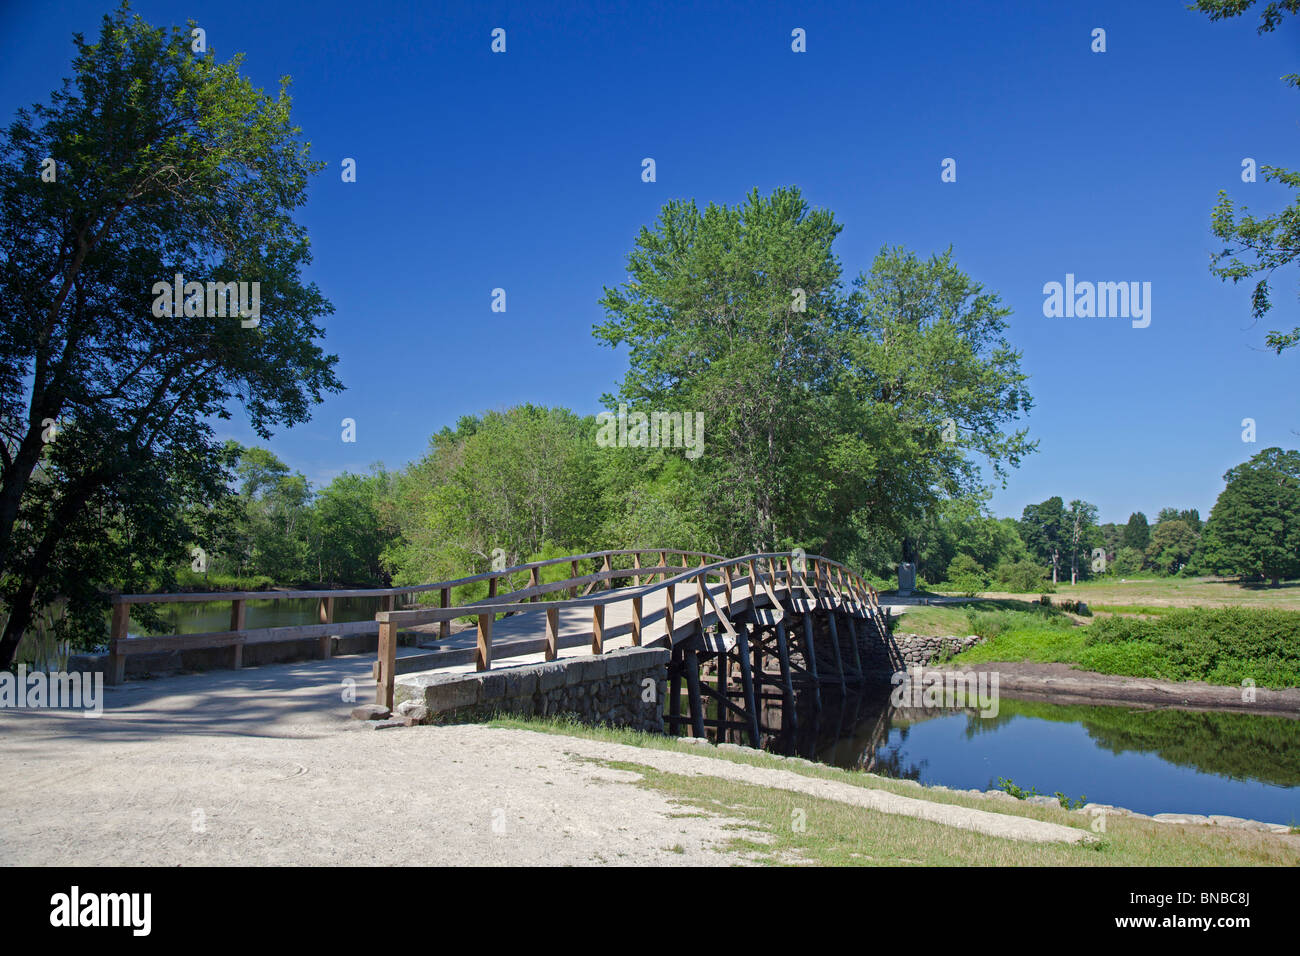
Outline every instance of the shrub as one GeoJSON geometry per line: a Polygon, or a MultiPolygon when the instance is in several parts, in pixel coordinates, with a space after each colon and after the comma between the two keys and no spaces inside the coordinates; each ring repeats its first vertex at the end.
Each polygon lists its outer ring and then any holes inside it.
{"type": "Polygon", "coordinates": [[[1113,617],[1090,626],[1080,664],[1096,671],[1175,680],[1201,680],[1219,684],[1239,684],[1248,678],[1260,686],[1275,687],[1300,686],[1300,612],[1244,608],[1180,610],[1151,619],[1113,617]]]}
{"type": "Polygon", "coordinates": [[[946,575],[950,590],[955,590],[964,595],[972,597],[987,589],[990,580],[983,566],[966,554],[958,554],[950,564],[946,575]]]}
{"type": "Polygon", "coordinates": [[[1044,570],[1032,561],[1022,560],[1014,562],[1005,561],[998,565],[994,573],[994,577],[998,586],[1009,592],[1024,593],[1047,590],[1054,590],[1051,586],[1044,583],[1046,576],[1044,570]]]}
{"type": "Polygon", "coordinates": [[[1112,567],[1115,573],[1124,576],[1131,575],[1141,571],[1143,564],[1143,554],[1135,548],[1125,547],[1117,551],[1112,567]]]}

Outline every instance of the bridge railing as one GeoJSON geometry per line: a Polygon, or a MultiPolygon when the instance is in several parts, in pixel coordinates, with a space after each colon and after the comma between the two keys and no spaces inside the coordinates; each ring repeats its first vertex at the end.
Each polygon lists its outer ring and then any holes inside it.
{"type": "Polygon", "coordinates": [[[558,654],[559,613],[566,610],[591,609],[591,653],[604,653],[606,609],[612,605],[630,605],[632,646],[642,645],[644,599],[664,590],[664,629],[670,643],[674,632],[677,586],[695,586],[696,622],[705,622],[711,605],[717,625],[732,634],[733,592],[738,581],[746,590],[745,606],[754,607],[762,590],[769,606],[781,608],[777,591],[786,591],[786,597],[819,609],[844,606],[873,619],[881,613],[876,589],[845,565],[822,556],[798,556],[790,552],[763,552],[732,558],[697,552],[645,549],[552,559],[537,566],[572,561],[573,578],[540,584],[534,571],[528,587],[457,607],[381,611],[375,616],[379,626],[378,660],[375,669],[377,702],[392,707],[398,630],[438,622],[442,634],[453,619],[472,611],[476,619],[475,669],[486,670],[492,666],[493,624],[498,614],[540,610],[546,614],[544,658],[554,660],[558,654]],[[577,560],[594,557],[603,559],[601,571],[578,577],[577,560]],[[667,564],[668,555],[700,558],[699,567],[667,564]],[[636,555],[633,568],[612,568],[611,556],[636,555]],[[614,580],[633,578],[633,585],[592,594],[596,583],[612,588],[614,580]],[[568,589],[570,597],[546,602],[542,597],[568,589]],[[658,565],[645,565],[639,558],[645,554],[658,555],[658,565]],[[721,604],[708,579],[721,586],[721,604]],[[659,581],[641,584],[641,576],[659,577],[659,581]],[[581,584],[589,585],[583,596],[575,593],[581,584]]]}
{"type": "MultiPolygon", "coordinates": [[[[440,611],[454,610],[453,589],[486,581],[488,586],[487,604],[525,596],[535,597],[567,587],[576,598],[584,587],[587,594],[598,585],[612,581],[620,573],[611,567],[613,559],[631,556],[633,568],[643,574],[684,570],[685,564],[666,565],[666,558],[717,558],[711,554],[670,549],[630,549],[594,552],[537,561],[445,581],[388,588],[322,590],[318,589],[232,592],[189,592],[110,595],[111,615],[107,683],[118,684],[125,679],[126,657],[161,652],[230,648],[232,667],[241,667],[244,645],[318,639],[321,658],[330,656],[333,637],[380,635],[381,623],[376,619],[348,622],[335,622],[335,600],[349,598],[379,598],[381,613],[395,610],[397,599],[438,591],[440,611]],[[230,626],[226,631],[129,637],[130,609],[136,605],[184,603],[225,602],[230,603],[230,626]],[[317,623],[246,628],[247,603],[251,601],[317,600],[317,623]],[[568,563],[572,574],[561,582],[540,583],[542,569],[568,563]],[[498,594],[499,581],[527,572],[530,582],[524,589],[498,594]],[[663,567],[641,570],[646,555],[655,556],[663,567]],[[601,571],[581,574],[582,563],[601,562],[601,571]]],[[[451,613],[440,619],[439,638],[449,636],[451,620],[467,612],[451,613]]]]}

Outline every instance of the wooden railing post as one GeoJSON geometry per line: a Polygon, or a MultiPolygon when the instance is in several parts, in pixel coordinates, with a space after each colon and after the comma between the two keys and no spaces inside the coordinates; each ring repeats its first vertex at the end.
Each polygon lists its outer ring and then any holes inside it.
{"type": "MultiPolygon", "coordinates": [[[[579,575],[579,562],[575,560],[571,562],[571,579],[576,579],[579,575]]],[[[578,587],[575,583],[569,590],[570,595],[570,599],[576,599],[578,596],[578,587]]]]}
{"type": "MultiPolygon", "coordinates": [[[[335,601],[334,597],[318,598],[318,623],[325,624],[334,622],[335,601]]],[[[325,659],[332,657],[332,635],[323,635],[319,639],[320,658],[325,659]]]]}
{"type": "Polygon", "coordinates": [[[632,642],[633,646],[641,646],[642,642],[642,598],[639,594],[632,597],[632,642]]]}
{"type": "MultiPolygon", "coordinates": [[[[530,569],[529,588],[537,588],[539,585],[539,570],[536,566],[530,569]]],[[[539,601],[540,597],[534,593],[529,599],[530,603],[539,601]]]]}
{"type": "Polygon", "coordinates": [[[705,608],[706,578],[705,574],[701,573],[696,576],[696,594],[697,622],[702,632],[704,624],[705,608]]]}
{"type": "Polygon", "coordinates": [[[492,598],[497,595],[498,585],[498,577],[494,576],[489,579],[489,586],[488,597],[492,598]]]}
{"type": "MultiPolygon", "coordinates": [[[[612,569],[611,560],[609,555],[605,555],[602,565],[602,573],[609,573],[612,569]]],[[[609,589],[613,587],[613,578],[606,578],[603,583],[604,589],[609,589]]]]}
{"type": "Polygon", "coordinates": [[[397,637],[397,625],[393,623],[381,623],[379,628],[376,703],[391,710],[394,704],[394,690],[397,637]]]}
{"type": "MultiPolygon", "coordinates": [[[[769,556],[768,560],[768,569],[771,586],[774,594],[777,592],[778,584],[777,579],[775,558],[769,556]]],[[[790,587],[790,582],[787,580],[787,591],[790,587]]]]}
{"type": "Polygon", "coordinates": [[[725,603],[728,611],[730,611],[732,600],[732,577],[730,565],[725,565],[723,569],[724,589],[725,603]]]}
{"type": "Polygon", "coordinates": [[[592,642],[591,646],[592,654],[597,655],[603,654],[604,624],[604,605],[598,604],[593,607],[593,621],[592,642]]]}
{"type": "MultiPolygon", "coordinates": [[[[237,599],[232,602],[230,625],[230,631],[242,631],[245,626],[245,600],[237,599]]],[[[232,665],[234,669],[240,669],[242,665],[242,642],[233,644],[232,665]]]]}
{"type": "MultiPolygon", "coordinates": [[[[635,569],[639,570],[641,567],[640,552],[635,552],[633,555],[633,564],[635,569]]],[[[640,586],[641,578],[639,574],[633,576],[634,586],[640,586]]]]}
{"type": "Polygon", "coordinates": [[[675,585],[670,584],[665,587],[665,627],[670,649],[673,644],[674,618],[675,592],[675,585]]]}
{"type": "MultiPolygon", "coordinates": [[[[440,588],[440,607],[445,610],[452,606],[452,589],[449,587],[440,588]]],[[[450,618],[439,622],[439,639],[446,639],[450,634],[450,629],[451,623],[450,618]]]]}
{"type": "Polygon", "coordinates": [[[552,661],[558,657],[558,609],[550,606],[546,611],[546,637],[545,660],[552,661]]]}
{"type": "Polygon", "coordinates": [[[660,574],[660,582],[667,580],[667,557],[665,551],[659,551],[659,565],[662,570],[660,574]]]}
{"type": "Polygon", "coordinates": [[[751,609],[757,609],[757,604],[758,582],[756,567],[756,562],[753,560],[749,560],[748,565],[750,588],[751,609]]]}
{"type": "Polygon", "coordinates": [[[107,680],[110,685],[118,685],[125,681],[125,657],[119,643],[127,639],[130,611],[130,605],[122,602],[113,603],[110,637],[107,680]]]}
{"type": "Polygon", "coordinates": [[[483,671],[491,668],[492,654],[492,627],[494,619],[494,613],[487,613],[477,615],[477,626],[476,671],[483,671]]]}

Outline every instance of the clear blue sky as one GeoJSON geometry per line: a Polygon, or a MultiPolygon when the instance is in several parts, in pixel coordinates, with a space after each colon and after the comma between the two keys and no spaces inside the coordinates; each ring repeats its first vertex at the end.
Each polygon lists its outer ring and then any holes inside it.
{"type": "MultiPolygon", "coordinates": [[[[1297,325],[1293,274],[1276,297],[1275,322],[1251,328],[1248,289],[1226,287],[1208,273],[1210,211],[1219,189],[1270,213],[1288,198],[1276,185],[1240,182],[1241,159],[1300,167],[1300,96],[1277,78],[1300,67],[1300,27],[1289,22],[1269,37],[1255,35],[1256,16],[1214,24],[1179,0],[1093,3],[411,3],[140,2],[134,8],[154,24],[196,20],[221,59],[242,50],[248,75],[270,90],[281,73],[294,77],[295,118],[328,169],[314,181],[303,217],[316,253],[310,274],[337,308],[326,329],[347,392],[326,401],[309,424],[275,436],[270,447],[316,483],[380,460],[395,468],[422,454],[430,434],[462,415],[529,401],[591,412],[622,377],[626,357],[592,340],[602,286],[620,283],[634,235],[670,197],[736,203],[749,190],[793,184],[845,224],[836,248],[850,277],[886,242],[927,253],[953,245],[957,263],[1014,308],[1009,337],[1023,352],[1036,406],[1026,422],[1042,446],[993,498],[994,512],[1007,515],[1054,494],[1093,501],[1106,521],[1167,506],[1211,508],[1226,469],[1267,445],[1300,446],[1300,355],[1262,352],[1265,328],[1297,325]],[[1135,330],[1127,320],[1044,318],[1042,286],[1070,272],[1082,280],[1152,282],[1152,325],[1135,330]],[[507,53],[489,52],[492,28],[507,29],[507,53]],[[358,182],[340,182],[342,157],[357,159],[358,182]],[[507,289],[508,312],[490,312],[492,288],[507,289]],[[1242,444],[1240,421],[1257,420],[1258,443],[1242,444]],[[1107,53],[1090,52],[1092,28],[1107,30],[1107,53]],[[939,181],[944,157],[957,159],[957,183],[939,181]],[[641,159],[656,158],[658,182],[641,182],[641,159]],[[341,442],[342,418],[357,419],[357,443],[341,442]],[[807,53],[790,52],[793,28],[807,30],[807,53]]],[[[109,0],[52,4],[0,3],[0,105],[4,112],[46,97],[69,70],[72,31],[95,35],[109,0]]],[[[251,442],[251,431],[222,432],[251,442]]]]}

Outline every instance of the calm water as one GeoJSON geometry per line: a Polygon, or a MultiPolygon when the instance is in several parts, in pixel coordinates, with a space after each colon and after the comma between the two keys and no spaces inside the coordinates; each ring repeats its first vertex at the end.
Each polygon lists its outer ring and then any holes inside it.
{"type": "Polygon", "coordinates": [[[995,789],[999,776],[1049,795],[1059,790],[1074,799],[1086,794],[1089,801],[1116,805],[1144,813],[1173,812],[1232,815],[1278,823],[1300,822],[1300,720],[1231,713],[1198,713],[1169,710],[1138,710],[1109,706],[1066,706],[1002,698],[997,717],[983,718],[975,711],[894,709],[884,694],[852,705],[848,730],[799,749],[824,762],[961,789],[995,789]]]}
{"type": "MultiPolygon", "coordinates": [[[[129,631],[131,637],[149,634],[188,634],[227,630],[230,624],[231,601],[215,601],[156,605],[167,626],[158,630],[145,630],[134,616],[129,631]]],[[[318,623],[316,599],[251,600],[246,603],[245,627],[254,628],[318,623]]],[[[334,621],[349,622],[372,619],[379,608],[379,598],[340,598],[335,601],[334,621]]]]}

